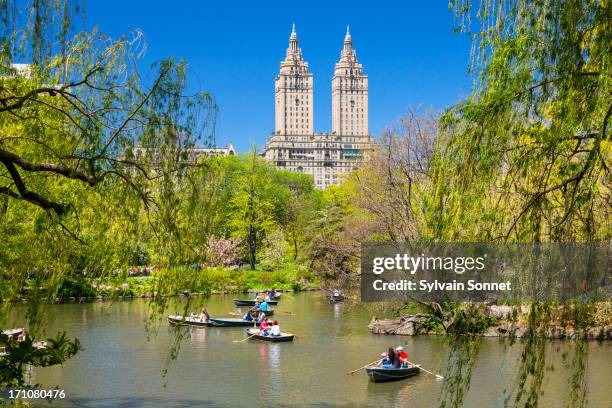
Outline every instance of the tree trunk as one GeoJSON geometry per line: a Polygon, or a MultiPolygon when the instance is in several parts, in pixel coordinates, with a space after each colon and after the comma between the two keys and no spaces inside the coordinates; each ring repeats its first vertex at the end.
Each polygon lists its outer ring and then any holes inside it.
{"type": "Polygon", "coordinates": [[[298,256],[298,250],[297,235],[295,229],[294,228],[293,232],[294,254],[294,256],[293,260],[296,261],[298,256]]]}
{"type": "Polygon", "coordinates": [[[249,259],[250,267],[253,271],[254,270],[256,265],[256,234],[255,229],[252,224],[250,225],[249,226],[249,236],[248,240],[249,254],[249,259]]]}

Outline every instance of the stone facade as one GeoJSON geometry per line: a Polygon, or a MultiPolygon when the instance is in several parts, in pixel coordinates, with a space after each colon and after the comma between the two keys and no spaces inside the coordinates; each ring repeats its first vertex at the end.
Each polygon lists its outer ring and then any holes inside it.
{"type": "Polygon", "coordinates": [[[275,80],[276,134],[295,135],[312,134],[314,130],[313,97],[313,75],[309,72],[308,63],[303,60],[301,50],[298,46],[298,40],[294,25],[290,38],[289,47],[286,52],[286,59],[280,63],[280,73],[275,80]]]}
{"type": "Polygon", "coordinates": [[[363,67],[357,60],[355,51],[352,46],[352,40],[348,28],[340,56],[340,61],[335,64],[335,69],[332,81],[332,132],[336,134],[347,135],[368,136],[368,76],[363,73],[363,67]]]}
{"type": "Polygon", "coordinates": [[[348,28],[339,61],[336,65],[332,85],[332,133],[314,133],[314,106],[313,77],[298,45],[297,34],[293,26],[285,59],[280,65],[280,72],[275,81],[276,130],[269,138],[262,154],[266,160],[274,163],[277,168],[308,174],[312,176],[316,188],[321,189],[340,184],[347,174],[362,164],[366,155],[375,149],[376,143],[368,132],[368,77],[363,72],[362,65],[358,63],[348,28]]]}

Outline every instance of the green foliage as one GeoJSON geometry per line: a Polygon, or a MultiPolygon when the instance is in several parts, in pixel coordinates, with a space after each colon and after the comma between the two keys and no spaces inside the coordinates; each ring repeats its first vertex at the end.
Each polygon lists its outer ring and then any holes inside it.
{"type": "Polygon", "coordinates": [[[25,380],[27,367],[30,365],[40,367],[44,367],[61,364],[77,353],[81,348],[81,344],[77,339],[73,340],[68,339],[65,332],[59,334],[54,338],[47,339],[45,347],[37,347],[28,335],[24,341],[19,342],[3,333],[0,332],[0,344],[5,344],[5,353],[0,356],[0,386],[5,387],[21,387],[28,385],[25,380]]]}
{"type": "Polygon", "coordinates": [[[58,291],[58,297],[61,299],[66,299],[72,297],[78,298],[81,297],[91,297],[96,295],[95,290],[91,286],[91,284],[82,279],[81,280],[69,279],[65,279],[62,283],[58,291]]]}
{"type": "Polygon", "coordinates": [[[473,21],[473,10],[463,1],[452,2],[461,28],[473,38],[472,70],[475,84],[473,93],[445,115],[433,162],[432,197],[427,200],[428,224],[434,239],[446,241],[461,240],[537,241],[607,241],[611,238],[609,196],[610,156],[610,118],[612,114],[610,56],[612,33],[609,26],[609,6],[599,1],[575,2],[543,1],[535,4],[525,1],[496,2],[483,0],[479,9],[479,20],[473,21]]]}

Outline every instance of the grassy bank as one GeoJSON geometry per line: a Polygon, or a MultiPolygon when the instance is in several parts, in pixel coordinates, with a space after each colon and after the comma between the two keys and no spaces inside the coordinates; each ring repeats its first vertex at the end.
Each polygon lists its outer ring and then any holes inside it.
{"type": "MultiPolygon", "coordinates": [[[[287,265],[286,267],[272,271],[243,269],[239,270],[223,268],[204,268],[200,270],[188,267],[184,267],[155,271],[149,276],[130,277],[125,273],[117,276],[98,278],[67,279],[61,282],[54,298],[60,301],[71,300],[81,298],[104,297],[143,297],[158,293],[170,296],[189,293],[207,295],[217,293],[239,293],[251,290],[277,289],[294,291],[309,290],[319,287],[320,282],[314,273],[301,266],[287,265]]],[[[34,282],[29,282],[29,290],[33,290],[34,282]]]]}

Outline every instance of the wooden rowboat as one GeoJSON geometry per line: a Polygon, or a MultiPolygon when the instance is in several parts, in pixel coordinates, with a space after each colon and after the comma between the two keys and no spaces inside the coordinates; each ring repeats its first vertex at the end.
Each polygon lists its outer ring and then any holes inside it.
{"type": "Polygon", "coordinates": [[[3,334],[14,339],[15,340],[23,333],[25,329],[23,328],[17,328],[15,329],[7,329],[2,331],[3,334]]]}
{"type": "Polygon", "coordinates": [[[405,368],[393,368],[373,367],[375,366],[367,367],[366,370],[367,374],[372,382],[384,382],[401,380],[407,378],[414,376],[420,373],[420,369],[418,365],[405,368]]]}
{"type": "MultiPolygon", "coordinates": [[[[244,300],[234,299],[234,304],[235,302],[236,306],[254,306],[256,302],[255,300],[244,300]]],[[[279,300],[272,300],[265,302],[268,303],[270,305],[277,305],[278,301],[279,300]]]]}
{"type": "Polygon", "coordinates": [[[212,318],[211,316],[210,320],[213,326],[224,327],[246,327],[251,326],[251,327],[255,325],[259,326],[260,322],[250,321],[244,320],[240,318],[234,318],[230,317],[226,318],[212,318]]]}
{"type": "Polygon", "coordinates": [[[187,325],[197,327],[205,327],[212,326],[212,323],[209,321],[203,321],[198,318],[193,318],[189,317],[185,318],[183,316],[175,315],[171,315],[167,316],[168,322],[172,325],[187,325]]]}
{"type": "Polygon", "coordinates": [[[249,336],[251,340],[259,340],[273,342],[289,342],[293,341],[295,334],[285,333],[281,332],[281,335],[279,336],[264,335],[260,334],[258,329],[247,329],[246,332],[247,336],[249,336]]]}

